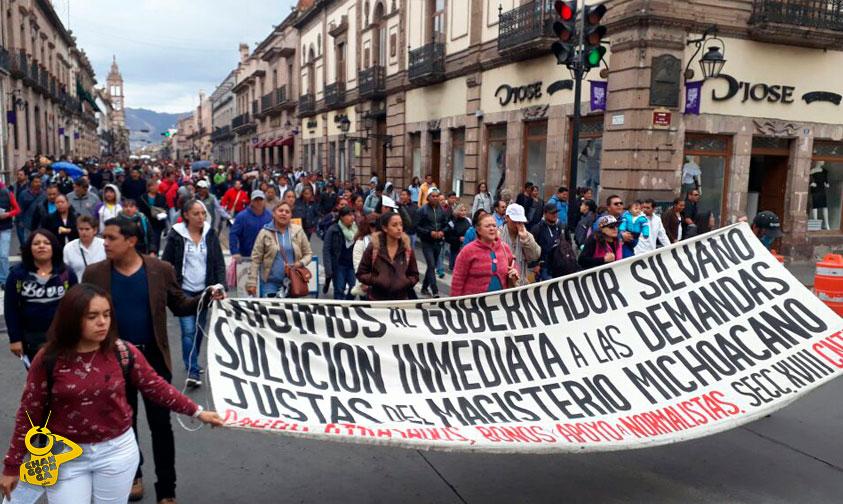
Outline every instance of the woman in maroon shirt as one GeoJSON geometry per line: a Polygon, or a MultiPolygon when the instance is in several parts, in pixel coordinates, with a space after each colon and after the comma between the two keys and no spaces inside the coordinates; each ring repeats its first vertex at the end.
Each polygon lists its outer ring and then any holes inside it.
{"type": "Polygon", "coordinates": [[[82,455],[61,465],[57,484],[46,487],[49,502],[91,502],[92,493],[97,502],[123,502],[127,501],[140,456],[132,430],[132,411],[126,399],[123,366],[129,361],[128,379],[145,396],[173,411],[196,418],[212,426],[222,426],[223,422],[217,413],[205,411],[179,392],[156,373],[139,350],[128,342],[123,343],[133,357],[122,362],[117,357],[117,333],[111,300],[104,290],[90,284],[79,284],[70,289],[60,303],[48,336],[48,345],[39,351],[32,363],[16,420],[16,425],[4,463],[3,473],[0,485],[7,499],[19,481],[20,467],[26,454],[25,436],[30,426],[27,414],[41,425],[48,415],[44,404],[49,404],[49,431],[80,445],[83,451],[82,455]],[[48,381],[48,362],[53,362],[51,391],[42,385],[48,381]]]}

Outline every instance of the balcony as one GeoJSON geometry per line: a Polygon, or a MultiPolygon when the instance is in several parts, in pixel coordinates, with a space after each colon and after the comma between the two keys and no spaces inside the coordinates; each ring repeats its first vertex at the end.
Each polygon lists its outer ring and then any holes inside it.
{"type": "Polygon", "coordinates": [[[768,42],[819,48],[839,47],[843,33],[843,1],[839,0],[754,0],[752,14],[749,21],[750,35],[753,39],[768,42]]]}
{"type": "Polygon", "coordinates": [[[49,91],[49,74],[45,68],[41,67],[40,70],[40,80],[39,82],[42,90],[46,95],[49,91]]]}
{"type": "Polygon", "coordinates": [[[275,103],[274,102],[274,93],[270,93],[265,95],[261,97],[261,112],[265,114],[274,107],[275,103]]]}
{"type": "Polygon", "coordinates": [[[50,96],[52,100],[57,102],[59,100],[58,89],[57,81],[55,77],[51,77],[50,80],[50,96]]]}
{"type": "Polygon", "coordinates": [[[39,68],[36,61],[34,60],[29,61],[28,68],[28,73],[24,77],[24,82],[32,87],[36,87],[39,82],[39,68]]]}
{"type": "Polygon", "coordinates": [[[280,87],[275,90],[276,98],[276,109],[280,111],[286,109],[294,109],[298,103],[287,93],[286,85],[280,87]]]}
{"type": "Polygon", "coordinates": [[[260,113],[259,104],[259,100],[253,100],[252,103],[251,108],[251,112],[254,117],[260,113]]]}
{"type": "Polygon", "coordinates": [[[23,50],[12,50],[10,54],[10,62],[9,69],[13,78],[22,79],[28,74],[28,67],[27,56],[23,50]]]}
{"type": "Polygon", "coordinates": [[[536,51],[546,51],[554,40],[553,23],[553,10],[548,11],[541,9],[545,2],[539,1],[525,4],[511,10],[499,14],[499,22],[498,51],[500,55],[513,59],[528,56],[534,56],[536,51]]]}
{"type": "Polygon", "coordinates": [[[337,82],[325,86],[324,97],[324,102],[326,107],[339,107],[345,102],[345,82],[337,82]]]}
{"type": "Polygon", "coordinates": [[[211,142],[218,142],[223,141],[232,137],[233,136],[231,126],[223,126],[215,129],[211,136],[211,142]]]}
{"type": "Polygon", "coordinates": [[[312,115],[315,110],[315,102],[314,95],[310,94],[300,95],[299,102],[299,115],[303,116],[312,115]]]}
{"type": "Polygon", "coordinates": [[[376,65],[364,70],[358,71],[358,87],[359,95],[364,98],[369,98],[382,96],[385,91],[385,70],[383,66],[376,65]]]}
{"type": "Polygon", "coordinates": [[[249,127],[254,125],[250,121],[250,116],[247,112],[246,114],[242,114],[234,118],[232,122],[231,127],[232,131],[239,133],[242,131],[248,131],[249,127]]]}
{"type": "Polygon", "coordinates": [[[10,68],[10,54],[8,50],[4,47],[0,46],[0,68],[9,72],[10,68]]]}
{"type": "Polygon", "coordinates": [[[437,42],[432,42],[409,52],[409,80],[415,84],[418,83],[432,83],[443,79],[445,70],[445,47],[443,43],[437,42]]]}

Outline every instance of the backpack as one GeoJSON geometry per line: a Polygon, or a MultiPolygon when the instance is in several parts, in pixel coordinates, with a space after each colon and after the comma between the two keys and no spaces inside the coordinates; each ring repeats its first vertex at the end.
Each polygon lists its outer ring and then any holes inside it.
{"type": "MultiPolygon", "coordinates": [[[[134,365],[134,356],[123,340],[117,339],[114,351],[122,370],[127,389],[129,387],[130,381],[129,375],[134,365]]],[[[50,352],[45,354],[44,364],[46,373],[46,381],[47,397],[42,414],[46,414],[50,409],[52,394],[52,390],[54,383],[54,370],[57,358],[57,353],[50,352]]]]}

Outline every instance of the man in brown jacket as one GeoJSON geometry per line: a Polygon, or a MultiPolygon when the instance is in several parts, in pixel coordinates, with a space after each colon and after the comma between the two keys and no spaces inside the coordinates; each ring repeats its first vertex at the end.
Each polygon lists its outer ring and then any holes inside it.
{"type": "Polygon", "coordinates": [[[672,207],[669,208],[667,212],[662,215],[662,221],[667,235],[671,243],[676,243],[681,240],[683,236],[682,229],[683,224],[682,219],[682,213],[685,207],[685,201],[680,198],[676,198],[672,207]]]}
{"type": "MultiPolygon", "coordinates": [[[[139,254],[134,248],[141,233],[136,223],[122,218],[106,220],[103,235],[107,260],[89,265],[81,281],[99,286],[111,294],[119,336],[139,348],[155,371],[170,383],[172,376],[172,368],[166,327],[168,306],[175,316],[196,316],[201,296],[188,298],[177,283],[174,269],[170,264],[149,256],[139,254]]],[[[144,398],[147,419],[151,432],[157,482],[155,486],[158,504],[175,504],[175,450],[169,410],[144,398]]],[[[139,500],[143,495],[141,466],[144,458],[142,454],[129,500],[139,500]]],[[[127,399],[133,410],[133,429],[137,438],[137,416],[138,396],[135,388],[127,385],[127,399]]],[[[225,294],[210,287],[213,299],[222,299],[225,294]]]]}

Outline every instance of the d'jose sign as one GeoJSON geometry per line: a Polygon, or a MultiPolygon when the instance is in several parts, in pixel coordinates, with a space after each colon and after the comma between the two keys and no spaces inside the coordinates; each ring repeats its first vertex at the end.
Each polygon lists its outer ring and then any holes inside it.
{"type": "Polygon", "coordinates": [[[209,374],[215,408],[225,417],[226,425],[317,438],[450,450],[522,452],[570,452],[632,448],[680,441],[729,429],[771,413],[843,372],[843,321],[799,283],[760,244],[743,223],[602,268],[514,290],[462,298],[380,303],[342,303],[325,300],[226,300],[215,306],[210,323],[209,374]]]}

